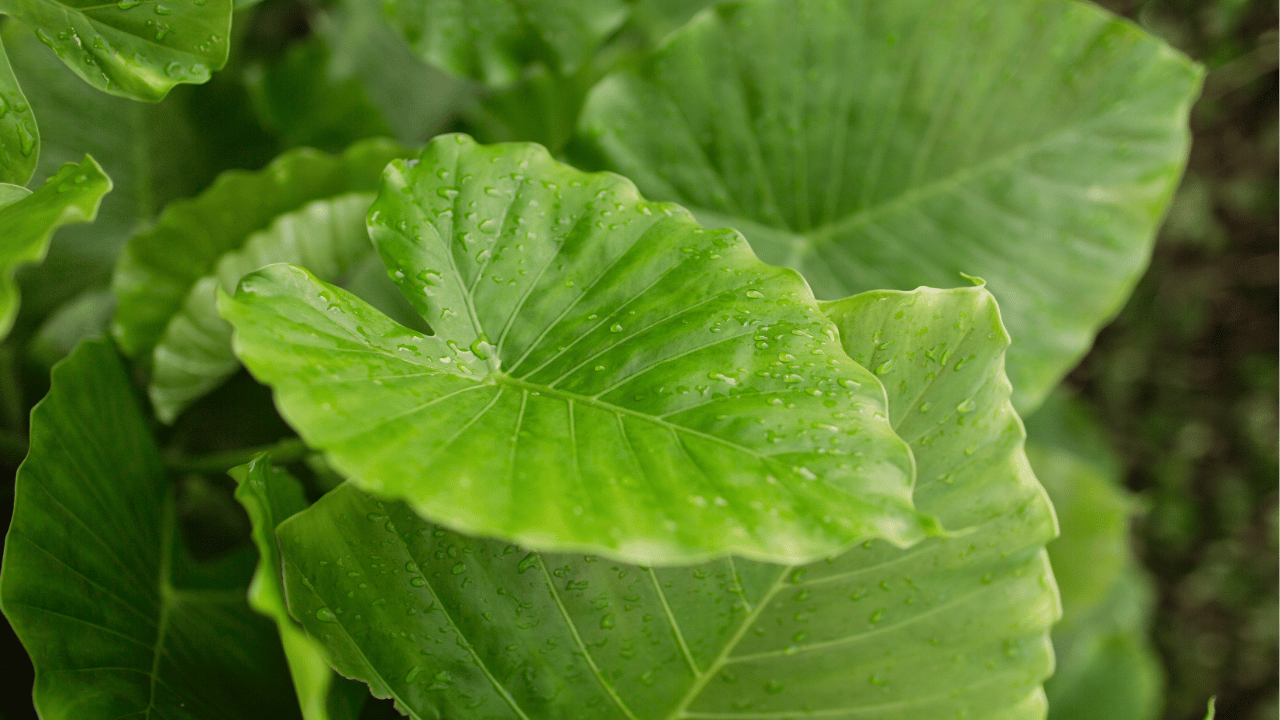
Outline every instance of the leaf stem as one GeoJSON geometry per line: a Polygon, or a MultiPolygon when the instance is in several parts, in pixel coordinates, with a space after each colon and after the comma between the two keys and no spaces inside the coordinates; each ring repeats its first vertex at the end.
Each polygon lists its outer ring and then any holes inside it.
{"type": "Polygon", "coordinates": [[[169,469],[181,472],[208,473],[224,472],[232,468],[246,463],[263,453],[270,454],[275,463],[289,463],[302,460],[312,452],[300,438],[289,438],[273,444],[193,456],[187,456],[177,452],[172,452],[167,455],[165,463],[169,469]]]}

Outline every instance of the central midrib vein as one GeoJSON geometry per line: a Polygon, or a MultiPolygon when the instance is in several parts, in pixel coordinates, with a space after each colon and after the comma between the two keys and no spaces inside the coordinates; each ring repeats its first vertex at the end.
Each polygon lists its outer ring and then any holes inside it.
{"type": "Polygon", "coordinates": [[[776,462],[773,458],[754,449],[743,446],[726,439],[684,426],[669,422],[660,417],[647,414],[585,396],[532,383],[505,375],[494,373],[485,380],[497,386],[508,385],[535,394],[544,395],[607,411],[619,415],[625,415],[656,424],[672,430],[696,436],[731,448],[750,455],[764,462],[776,462]]]}

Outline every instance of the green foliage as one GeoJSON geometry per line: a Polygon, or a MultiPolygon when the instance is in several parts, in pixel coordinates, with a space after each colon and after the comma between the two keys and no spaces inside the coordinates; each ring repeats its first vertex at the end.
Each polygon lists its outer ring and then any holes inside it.
{"type": "Polygon", "coordinates": [[[615,73],[592,89],[580,124],[585,156],[634,180],[647,196],[684,204],[708,227],[730,226],[741,230],[766,262],[800,269],[822,300],[883,287],[953,286],[964,272],[987,279],[1016,341],[1009,354],[1017,405],[1031,410],[1085,351],[1097,326],[1116,312],[1147,260],[1153,236],[1188,154],[1186,115],[1199,86],[1199,69],[1135,27],[1081,3],[1016,0],[995,6],[987,2],[790,2],[734,3],[696,17],[634,71],[615,73]]]}
{"type": "Polygon", "coordinates": [[[65,224],[90,222],[94,219],[103,196],[112,189],[111,181],[93,159],[86,155],[80,164],[66,164],[33,193],[17,185],[0,184],[0,338],[8,333],[18,312],[19,294],[13,279],[13,272],[20,264],[43,261],[55,229],[65,224]]]}
{"type": "Polygon", "coordinates": [[[272,386],[283,414],[311,446],[324,450],[331,464],[367,489],[406,500],[422,515],[468,533],[501,536],[541,550],[581,549],[635,562],[688,562],[728,551],[764,560],[812,560],[874,535],[905,544],[919,540],[929,525],[910,510],[911,458],[886,421],[882,389],[873,376],[841,353],[836,333],[795,273],[761,264],[734,231],[706,232],[678,207],[644,202],[628,182],[613,176],[590,176],[554,162],[539,145],[481,147],[465,136],[443,136],[431,142],[415,163],[393,162],[370,212],[370,232],[391,276],[435,334],[415,333],[298,268],[271,267],[245,279],[222,313],[236,328],[235,351],[259,380],[272,386]]]}
{"type": "Polygon", "coordinates": [[[35,706],[48,719],[138,716],[166,718],[297,717],[297,710],[277,691],[288,678],[273,628],[245,605],[246,563],[253,555],[240,552],[214,564],[194,563],[187,554],[175,522],[175,501],[156,446],[115,351],[105,342],[85,343],[53,371],[53,390],[32,412],[32,450],[17,478],[14,521],[7,537],[0,583],[0,606],[29,651],[36,667],[35,706]]]}
{"type": "MultiPolygon", "coordinates": [[[[852,0],[536,0],[128,1],[0,0],[0,229],[4,276],[0,352],[0,457],[21,465],[0,582],[0,606],[35,664],[35,705],[43,717],[364,720],[406,713],[415,718],[916,718],[1153,720],[1163,678],[1147,637],[1153,592],[1126,543],[1134,508],[1099,431],[1051,391],[1134,284],[1187,155],[1186,116],[1201,70],[1133,25],[1073,0],[935,3],[852,0]],[[1028,439],[1019,414],[1044,400],[1028,439]]],[[[1213,227],[1208,211],[1179,213],[1181,228],[1213,227]]]]}
{"type": "Polygon", "coordinates": [[[502,541],[474,539],[428,524],[402,503],[382,502],[346,484],[278,528],[290,604],[295,616],[329,648],[340,672],[369,682],[375,695],[393,698],[412,717],[490,717],[709,718],[727,715],[860,714],[890,710],[896,718],[1037,717],[1045,706],[1038,684],[1052,665],[1046,630],[1059,611],[1042,545],[1055,531],[1049,506],[1025,463],[1021,427],[1012,410],[1001,361],[1008,342],[990,295],[981,289],[864,294],[831,307],[850,352],[895,367],[891,410],[896,430],[915,441],[921,470],[953,469],[917,487],[920,505],[974,531],[902,550],[880,540],[809,565],[778,566],[732,558],[681,568],[634,567],[595,557],[534,553],[502,541]],[[936,358],[949,348],[970,361],[940,371],[936,358]],[[963,508],[954,499],[960,496],[982,498],[963,508]]]}

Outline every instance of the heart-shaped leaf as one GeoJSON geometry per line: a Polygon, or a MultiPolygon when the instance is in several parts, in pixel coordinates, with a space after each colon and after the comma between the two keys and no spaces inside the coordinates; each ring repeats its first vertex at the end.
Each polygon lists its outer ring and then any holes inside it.
{"type": "Polygon", "coordinates": [[[540,62],[559,72],[570,74],[587,62],[598,45],[627,18],[627,8],[624,0],[594,0],[590,2],[575,0],[388,0],[383,5],[392,22],[425,60],[449,72],[499,86],[517,81],[525,64],[540,62]]]}
{"type": "Polygon", "coordinates": [[[600,166],[630,176],[649,197],[682,203],[706,226],[741,229],[763,260],[800,269],[820,299],[834,299],[877,288],[952,287],[962,272],[987,278],[1014,339],[1008,364],[1019,408],[1033,408],[1087,349],[1097,328],[1118,309],[1148,260],[1153,234],[1178,181],[1188,150],[1187,113],[1199,87],[1200,69],[1143,31],[1087,3],[1035,0],[946,2],[855,0],[756,0],[722,5],[695,18],[635,71],[619,72],[596,85],[583,111],[579,139],[600,166]]]}
{"type": "Polygon", "coordinates": [[[32,657],[36,675],[33,702],[45,720],[140,717],[168,720],[249,720],[253,718],[299,718],[297,706],[287,690],[289,679],[274,626],[248,609],[244,593],[253,554],[237,553],[218,563],[195,563],[186,556],[176,524],[175,496],[123,366],[109,342],[93,341],[83,343],[53,370],[51,392],[32,411],[31,451],[17,473],[13,521],[6,539],[0,582],[0,607],[32,657]]]}
{"type": "Polygon", "coordinates": [[[880,541],[810,565],[778,566],[731,558],[685,568],[639,568],[592,557],[532,553],[507,543],[465,537],[425,522],[402,503],[380,501],[347,483],[278,527],[291,612],[327,647],[339,672],[368,682],[376,696],[393,698],[410,717],[668,719],[892,717],[897,720],[961,717],[1040,720],[1046,709],[1040,684],[1053,668],[1047,629],[1060,610],[1043,546],[1055,530],[1052,512],[1025,459],[1021,424],[1011,407],[1001,359],[1008,342],[992,297],[983,289],[871,293],[830,305],[849,350],[884,370],[895,426],[911,442],[922,472],[916,501],[969,533],[925,541],[905,551],[880,541]]]}
{"type": "Polygon", "coordinates": [[[581,549],[640,562],[681,563],[731,551],[762,559],[805,560],[830,554],[861,538],[883,536],[903,545],[920,540],[933,526],[910,508],[912,460],[884,417],[884,391],[869,372],[851,361],[797,273],[762,264],[735,231],[706,231],[677,206],[645,202],[627,180],[609,174],[589,175],[555,162],[540,145],[479,146],[466,136],[443,136],[431,142],[418,160],[392,163],[369,216],[374,243],[403,293],[437,334],[429,337],[397,325],[361,301],[293,267],[275,266],[246,277],[234,299],[225,297],[220,311],[235,327],[234,351],[257,378],[272,386],[282,415],[340,471],[374,492],[406,500],[424,516],[466,532],[510,538],[538,549],[581,549]]]}
{"type": "Polygon", "coordinates": [[[0,14],[15,16],[35,30],[36,36],[85,81],[104,92],[145,101],[159,101],[178,83],[204,83],[227,62],[232,14],[232,0],[129,0],[92,4],[70,0],[0,0],[0,14]]]}
{"type": "Polygon", "coordinates": [[[95,217],[102,198],[112,187],[110,180],[94,160],[86,155],[79,164],[66,164],[33,193],[17,185],[0,184],[0,339],[11,329],[18,311],[19,293],[13,278],[14,271],[19,265],[41,261],[47,252],[54,232],[60,226],[72,223],[91,222],[95,217]]]}

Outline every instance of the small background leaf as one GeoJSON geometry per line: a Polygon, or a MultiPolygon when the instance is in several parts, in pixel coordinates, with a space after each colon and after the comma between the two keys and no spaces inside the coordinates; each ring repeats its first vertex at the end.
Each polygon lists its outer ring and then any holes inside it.
{"type": "Polygon", "coordinates": [[[219,260],[227,253],[241,249],[252,233],[266,229],[280,215],[301,209],[312,201],[355,192],[373,192],[386,162],[405,153],[396,143],[383,140],[371,140],[354,146],[336,158],[305,148],[284,154],[260,172],[231,171],[220,176],[213,186],[195,198],[176,202],[167,207],[155,227],[132,238],[121,254],[112,283],[120,301],[112,332],[126,353],[146,358],[159,341],[167,326],[200,278],[213,273],[219,260]]]}
{"type": "Polygon", "coordinates": [[[102,198],[112,187],[111,181],[93,159],[86,155],[80,164],[66,164],[33,193],[15,185],[0,185],[0,338],[9,332],[18,313],[19,291],[13,279],[14,270],[21,264],[39,262],[44,259],[55,230],[64,224],[90,222],[95,218],[102,198]]]}
{"type": "Polygon", "coordinates": [[[279,690],[290,682],[274,628],[245,605],[245,588],[253,555],[235,554],[212,563],[196,563],[187,557],[177,529],[173,493],[122,364],[108,342],[86,342],[54,369],[52,391],[32,412],[31,452],[17,474],[14,516],[6,541],[0,580],[0,605],[36,665],[35,705],[45,720],[137,716],[171,720],[213,720],[300,717],[292,696],[279,690]]]}

